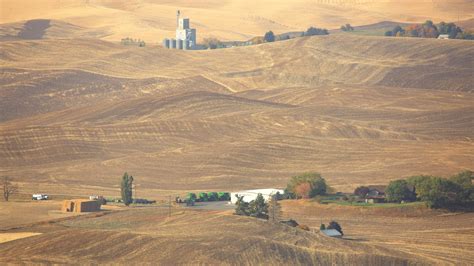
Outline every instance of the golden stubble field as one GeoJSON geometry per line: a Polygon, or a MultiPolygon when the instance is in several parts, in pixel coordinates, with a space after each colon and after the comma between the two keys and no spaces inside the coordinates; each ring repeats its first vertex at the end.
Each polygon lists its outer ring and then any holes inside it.
{"type": "MultiPolygon", "coordinates": [[[[176,10],[181,10],[185,16],[190,17],[192,23],[198,30],[198,38],[215,37],[225,40],[245,40],[270,30],[280,33],[305,30],[310,26],[315,26],[336,29],[344,24],[361,25],[376,23],[381,21],[422,22],[428,19],[438,22],[442,20],[449,21],[467,20],[474,18],[474,6],[472,0],[424,0],[420,1],[402,0],[388,0],[384,1],[368,0],[258,0],[254,1],[246,0],[209,0],[205,1],[183,0],[172,1],[166,0],[137,0],[121,1],[99,0],[0,0],[0,23],[13,23],[37,18],[60,20],[88,30],[74,28],[90,35],[109,40],[117,41],[128,36],[143,39],[150,43],[159,43],[163,38],[174,36],[176,10]]],[[[67,25],[58,25],[50,29],[50,36],[57,36],[57,30],[67,34],[72,28],[67,25]]]]}
{"type": "Polygon", "coordinates": [[[158,197],[157,190],[234,190],[259,187],[283,187],[290,176],[307,171],[319,171],[336,190],[350,191],[360,184],[383,184],[392,179],[418,174],[450,175],[473,166],[473,90],[472,61],[474,50],[469,42],[346,36],[326,36],[298,39],[271,44],[211,51],[182,52],[163,49],[159,47],[129,48],[99,40],[55,40],[2,42],[1,132],[0,147],[1,173],[15,177],[25,193],[37,191],[54,194],[88,195],[92,194],[117,195],[120,177],[126,170],[135,176],[143,196],[158,197]]]}
{"type": "Polygon", "coordinates": [[[290,176],[307,171],[319,171],[336,191],[351,191],[358,185],[385,184],[390,180],[417,174],[451,175],[462,170],[474,168],[474,82],[473,67],[474,49],[470,42],[458,40],[445,41],[422,39],[367,37],[341,34],[297,39],[264,45],[208,51],[172,51],[154,45],[164,37],[173,35],[175,9],[181,9],[199,29],[199,38],[247,39],[271,29],[278,33],[304,29],[311,25],[336,29],[343,23],[358,25],[390,20],[403,22],[472,20],[473,1],[206,1],[47,1],[0,1],[0,175],[10,175],[19,186],[23,197],[0,203],[2,236],[0,241],[15,240],[0,244],[0,263],[129,263],[139,258],[145,262],[177,263],[306,264],[390,264],[433,263],[472,264],[472,214],[447,214],[419,208],[402,209],[355,208],[294,201],[283,202],[284,214],[314,228],[331,219],[340,220],[349,240],[341,241],[233,215],[228,212],[175,209],[170,219],[164,208],[119,208],[99,214],[73,217],[58,212],[61,199],[92,195],[119,196],[120,176],[126,171],[135,176],[138,197],[162,200],[189,191],[235,191],[247,188],[284,187],[290,176]],[[21,40],[15,37],[23,29],[25,21],[37,18],[52,19],[39,40],[21,40]],[[148,44],[145,48],[119,46],[116,41],[127,36],[145,39],[148,44]],[[30,193],[48,193],[54,198],[48,202],[29,202],[30,193]]]}
{"type": "MultiPolygon", "coordinates": [[[[282,218],[292,218],[303,224],[310,226],[311,232],[252,218],[232,215],[232,211],[195,210],[173,206],[170,217],[167,206],[143,207],[115,207],[107,211],[73,217],[53,218],[37,223],[18,224],[15,228],[4,231],[4,223],[0,233],[1,263],[116,263],[125,264],[139,262],[143,263],[178,264],[214,263],[223,264],[253,264],[270,263],[274,265],[291,264],[302,265],[314,264],[323,265],[341,264],[364,265],[410,265],[441,264],[469,265],[473,263],[473,215],[468,213],[449,213],[429,210],[421,205],[399,207],[356,207],[319,204],[302,200],[287,200],[281,202],[283,209],[282,218]],[[342,225],[345,235],[343,240],[327,238],[318,233],[320,223],[327,223],[331,220],[336,220],[342,225]]],[[[38,218],[28,215],[33,220],[38,218]]]]}
{"type": "Polygon", "coordinates": [[[119,211],[94,214],[23,227],[8,232],[9,236],[24,237],[13,241],[0,243],[2,251],[0,262],[5,263],[117,263],[123,264],[138,263],[183,264],[254,264],[269,263],[273,265],[280,265],[290,263],[297,265],[306,265],[311,264],[328,265],[336,262],[344,264],[386,264],[395,265],[420,263],[420,258],[414,255],[373,245],[368,245],[360,241],[331,239],[321,235],[286,226],[252,218],[235,216],[229,212],[215,211],[199,211],[179,208],[174,210],[169,217],[167,208],[157,207],[143,207],[119,211]]]}
{"type": "Polygon", "coordinates": [[[451,213],[429,210],[424,205],[399,207],[363,207],[328,205],[322,205],[315,202],[301,201],[286,201],[282,203],[285,216],[294,218],[301,223],[318,229],[321,223],[327,224],[332,220],[336,220],[342,225],[345,237],[353,241],[386,248],[418,256],[427,264],[441,264],[470,265],[474,263],[474,257],[472,251],[474,247],[474,213],[451,213]]]}

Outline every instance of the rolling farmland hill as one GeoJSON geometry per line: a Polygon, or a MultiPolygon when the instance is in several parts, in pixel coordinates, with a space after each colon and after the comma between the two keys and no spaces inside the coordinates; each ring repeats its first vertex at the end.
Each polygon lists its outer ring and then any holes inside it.
{"type": "Polygon", "coordinates": [[[126,47],[98,40],[53,40],[11,41],[0,43],[2,68],[0,108],[1,118],[0,160],[2,174],[12,175],[22,182],[26,191],[39,188],[50,193],[60,192],[66,184],[70,193],[83,193],[87,186],[76,186],[81,179],[101,193],[116,189],[118,177],[125,171],[133,173],[147,190],[162,189],[176,190],[214,188],[230,190],[247,187],[284,186],[289,176],[306,171],[320,171],[337,190],[351,189],[360,184],[385,183],[389,180],[415,174],[449,175],[473,166],[473,69],[474,47],[468,42],[455,40],[448,42],[423,39],[400,39],[335,35],[331,36],[304,38],[270,44],[220,50],[187,52],[168,50],[153,46],[144,48],[126,47]]]}
{"type": "Polygon", "coordinates": [[[38,225],[21,229],[33,231],[38,235],[1,244],[2,253],[0,263],[69,263],[89,264],[106,263],[133,264],[137,263],[182,264],[255,264],[270,263],[275,266],[290,263],[297,265],[306,265],[311,264],[330,265],[334,262],[341,264],[356,264],[413,265],[420,262],[420,257],[403,252],[394,251],[353,241],[342,241],[283,225],[246,217],[235,216],[220,212],[180,211],[168,217],[167,210],[162,208],[145,208],[109,213],[104,216],[94,215],[48,224],[38,225]]]}
{"type": "Polygon", "coordinates": [[[283,216],[317,229],[322,221],[340,220],[346,234],[344,240],[326,238],[319,234],[251,218],[231,215],[231,211],[167,207],[162,200],[191,191],[231,191],[269,187],[284,188],[291,176],[308,171],[320,172],[334,191],[348,192],[360,185],[380,185],[392,180],[420,174],[448,176],[467,169],[474,170],[474,47],[471,41],[359,36],[331,31],[331,35],[298,38],[274,43],[214,50],[186,51],[165,49],[158,45],[162,38],[174,36],[176,10],[180,9],[197,29],[199,39],[214,37],[224,40],[247,40],[272,29],[276,34],[304,30],[310,26],[338,29],[342,24],[350,23],[362,30],[381,32],[399,23],[452,21],[468,30],[473,28],[474,0],[291,0],[206,0],[128,0],[0,0],[0,176],[10,176],[21,189],[9,202],[0,203],[0,241],[0,264],[42,263],[49,264],[69,263],[90,264],[108,263],[215,264],[323,265],[344,264],[352,265],[473,264],[473,214],[435,211],[416,203],[397,206],[353,206],[325,205],[306,200],[282,201],[283,216]],[[120,177],[126,171],[135,177],[134,197],[159,200],[153,207],[108,205],[103,212],[84,216],[58,211],[61,199],[99,195],[117,198],[120,194],[120,177]],[[146,47],[122,46],[118,41],[124,37],[141,38],[147,42],[146,47]],[[48,193],[54,200],[42,202],[31,201],[31,193],[48,193]]]}
{"type": "MultiPolygon", "coordinates": [[[[365,25],[387,20],[402,22],[422,22],[428,19],[438,22],[442,20],[449,21],[469,20],[474,18],[474,5],[472,0],[421,0],[417,1],[407,0],[310,0],[259,0],[255,1],[243,0],[209,0],[205,1],[183,0],[136,0],[122,1],[100,0],[0,0],[0,23],[26,23],[32,19],[48,19],[59,20],[79,26],[74,32],[84,32],[86,37],[92,34],[104,39],[116,41],[126,37],[140,38],[150,43],[160,42],[164,37],[174,36],[176,10],[180,9],[185,16],[189,16],[193,25],[198,28],[198,38],[215,37],[224,40],[246,40],[270,30],[280,33],[292,31],[300,31],[312,26],[335,29],[346,23],[354,25],[365,25]]],[[[45,37],[55,35],[58,29],[64,29],[64,36],[71,35],[71,27],[60,27],[56,26],[45,30],[45,37]]]]}

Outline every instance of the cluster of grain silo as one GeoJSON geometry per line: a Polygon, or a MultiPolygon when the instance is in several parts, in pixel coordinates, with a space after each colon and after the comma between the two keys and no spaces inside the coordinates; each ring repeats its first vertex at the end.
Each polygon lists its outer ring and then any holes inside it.
{"type": "Polygon", "coordinates": [[[163,46],[169,49],[175,49],[184,50],[193,49],[194,45],[193,47],[192,42],[188,41],[189,40],[169,39],[168,38],[163,40],[163,46]]]}
{"type": "Polygon", "coordinates": [[[194,49],[196,46],[196,29],[190,28],[190,20],[187,18],[180,18],[180,12],[178,9],[177,16],[177,20],[176,39],[167,39],[169,38],[163,40],[163,46],[169,49],[176,49],[183,50],[194,49]]]}

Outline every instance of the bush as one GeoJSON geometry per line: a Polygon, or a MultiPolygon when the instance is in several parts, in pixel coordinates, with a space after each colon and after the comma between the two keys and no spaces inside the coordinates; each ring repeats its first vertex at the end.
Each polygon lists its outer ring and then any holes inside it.
{"type": "Polygon", "coordinates": [[[270,32],[265,33],[264,38],[265,42],[274,42],[275,40],[275,36],[273,32],[272,31],[268,31],[270,32]]]}
{"type": "Polygon", "coordinates": [[[205,47],[209,48],[210,49],[214,49],[225,48],[225,45],[221,41],[216,38],[205,38],[203,41],[205,47]]]}
{"type": "Polygon", "coordinates": [[[307,29],[307,30],[304,34],[304,36],[308,36],[321,35],[328,35],[329,33],[327,29],[315,28],[316,27],[311,27],[307,29]]]}
{"type": "Polygon", "coordinates": [[[346,25],[342,25],[340,29],[343,31],[349,32],[350,31],[354,31],[354,28],[349,24],[344,24],[346,25]]]}
{"type": "Polygon", "coordinates": [[[320,226],[320,230],[325,230],[326,228],[325,224],[321,224],[320,226]]]}
{"type": "Polygon", "coordinates": [[[311,198],[315,197],[318,195],[325,195],[327,191],[328,187],[327,187],[325,179],[318,173],[309,172],[311,173],[305,173],[301,175],[295,176],[292,177],[289,182],[286,189],[290,193],[295,197],[303,197],[303,195],[297,193],[304,193],[307,192],[302,189],[304,188],[309,188],[308,197],[311,198]]]}
{"type": "Polygon", "coordinates": [[[340,226],[338,222],[334,221],[331,221],[328,226],[327,229],[334,229],[341,233],[341,235],[345,235],[344,234],[342,230],[342,227],[340,226]]]}

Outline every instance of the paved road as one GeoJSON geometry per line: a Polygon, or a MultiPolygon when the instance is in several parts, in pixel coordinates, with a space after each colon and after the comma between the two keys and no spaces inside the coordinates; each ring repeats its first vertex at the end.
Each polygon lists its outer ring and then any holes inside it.
{"type": "Polygon", "coordinates": [[[196,201],[195,206],[190,206],[186,208],[196,209],[213,210],[231,210],[235,209],[235,205],[231,204],[227,204],[229,203],[226,201],[221,201],[217,202],[197,202],[196,201]]]}

